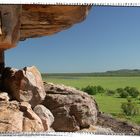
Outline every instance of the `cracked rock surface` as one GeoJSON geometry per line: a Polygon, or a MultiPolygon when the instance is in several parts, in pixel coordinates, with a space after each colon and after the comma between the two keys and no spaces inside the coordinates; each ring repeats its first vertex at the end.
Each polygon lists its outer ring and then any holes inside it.
{"type": "Polygon", "coordinates": [[[0,132],[32,132],[39,132],[44,130],[42,123],[40,119],[33,111],[28,103],[26,103],[26,105],[23,104],[25,103],[20,103],[22,104],[21,106],[19,102],[15,101],[1,101],[0,104],[0,132]],[[26,106],[26,109],[23,109],[23,105],[24,106],[26,106]]]}
{"type": "Polygon", "coordinates": [[[12,97],[14,99],[20,102],[22,101],[29,102],[31,105],[33,107],[37,105],[43,101],[45,97],[46,93],[45,92],[43,83],[40,72],[38,71],[36,67],[32,66],[33,67],[26,67],[21,70],[14,69],[12,68],[5,68],[4,72],[3,73],[2,80],[3,78],[3,86],[4,90],[6,90],[12,97]]]}
{"type": "Polygon", "coordinates": [[[55,131],[75,131],[79,130],[83,128],[87,128],[91,125],[92,125],[96,124],[97,120],[98,107],[94,99],[86,93],[83,92],[75,89],[76,88],[73,88],[61,85],[55,85],[50,83],[46,83],[45,86],[46,95],[45,99],[43,103],[53,114],[55,118],[52,126],[55,131]]]}

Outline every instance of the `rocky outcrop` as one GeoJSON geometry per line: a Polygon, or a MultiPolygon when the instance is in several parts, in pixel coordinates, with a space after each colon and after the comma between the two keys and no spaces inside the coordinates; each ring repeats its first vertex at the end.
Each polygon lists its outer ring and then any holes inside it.
{"type": "Polygon", "coordinates": [[[76,23],[78,23],[84,20],[86,17],[91,6],[79,6],[69,6],[61,5],[63,6],[51,5],[22,5],[21,27],[20,30],[21,34],[20,36],[21,40],[32,37],[38,37],[42,36],[51,35],[58,32],[68,28],[75,24],[76,23]]]}
{"type": "Polygon", "coordinates": [[[30,103],[32,107],[33,107],[42,102],[42,100],[44,100],[46,94],[44,88],[44,87],[41,76],[38,70],[33,66],[31,67],[27,67],[22,70],[13,69],[9,68],[5,68],[5,69],[2,76],[3,82],[3,86],[4,90],[8,92],[8,93],[12,95],[13,99],[17,99],[15,100],[22,102],[20,101],[25,101],[30,103]]]}
{"type": "Polygon", "coordinates": [[[29,67],[22,70],[18,70],[9,68],[6,68],[2,76],[3,79],[1,84],[3,84],[5,88],[5,92],[0,92],[0,132],[34,132],[51,131],[72,132],[76,131],[81,132],[93,132],[99,134],[113,134],[118,133],[140,135],[140,127],[120,120],[116,119],[109,115],[104,114],[100,112],[97,105],[95,100],[90,96],[86,93],[75,89],[76,88],[69,87],[62,85],[55,85],[51,83],[45,83],[45,81],[43,86],[42,80],[40,74],[35,67],[29,67]]]}
{"type": "Polygon", "coordinates": [[[136,135],[140,135],[140,126],[129,123],[128,122],[117,119],[116,119],[110,115],[102,113],[98,113],[98,120],[97,125],[99,125],[103,127],[111,128],[111,131],[112,129],[115,133],[126,134],[130,135],[131,134],[136,135]]]}
{"type": "Polygon", "coordinates": [[[34,110],[33,108],[34,111],[40,118],[44,127],[44,130],[47,131],[52,131],[52,128],[51,127],[54,121],[54,117],[52,113],[51,114],[50,110],[48,110],[45,106],[41,105],[36,105],[38,106],[35,106],[34,110]]]}
{"type": "Polygon", "coordinates": [[[96,124],[96,126],[90,125],[90,127],[86,129],[82,129],[78,132],[87,132],[88,134],[88,132],[92,133],[101,134],[114,134],[116,133],[109,128],[106,128],[101,126],[97,126],[96,124]]]}
{"type": "Polygon", "coordinates": [[[31,4],[33,5],[0,5],[0,49],[5,50],[16,46],[16,43],[20,40],[24,40],[27,38],[38,37],[51,35],[68,28],[75,24],[80,22],[84,20],[86,17],[91,6],[79,6],[68,6],[62,5],[64,6],[50,5],[35,5],[31,4]]]}
{"type": "Polygon", "coordinates": [[[35,132],[33,131],[39,132],[44,130],[42,123],[40,119],[32,110],[29,104],[27,102],[26,104],[22,103],[20,104],[19,102],[15,101],[5,102],[7,101],[0,101],[0,132],[26,132],[35,132]]]}
{"type": "Polygon", "coordinates": [[[10,48],[15,47],[17,42],[19,41],[20,37],[20,32],[21,20],[20,20],[22,8],[21,5],[0,5],[0,49],[6,49],[10,48]]]}
{"type": "Polygon", "coordinates": [[[37,132],[44,131],[44,128],[41,120],[34,112],[31,108],[31,105],[29,103],[25,102],[20,102],[19,104],[20,110],[24,113],[23,116],[24,114],[23,123],[23,131],[28,132],[32,132],[36,131],[37,132]]]}
{"type": "Polygon", "coordinates": [[[0,92],[0,101],[9,101],[10,97],[9,97],[8,93],[4,92],[0,92]]]}
{"type": "Polygon", "coordinates": [[[55,118],[52,127],[53,127],[55,131],[75,131],[79,130],[83,128],[87,128],[91,125],[92,125],[96,124],[97,120],[97,116],[98,110],[95,100],[91,98],[88,94],[70,87],[68,87],[61,85],[55,85],[50,83],[46,83],[45,85],[46,97],[43,103],[53,114],[55,118]]]}

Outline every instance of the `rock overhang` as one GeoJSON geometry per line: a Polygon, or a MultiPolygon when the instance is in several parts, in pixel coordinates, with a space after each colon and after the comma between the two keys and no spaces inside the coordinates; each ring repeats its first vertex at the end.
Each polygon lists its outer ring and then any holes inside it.
{"type": "Polygon", "coordinates": [[[22,41],[28,38],[30,38],[46,36],[52,35],[56,33],[64,30],[71,27],[71,26],[84,20],[88,14],[89,10],[90,10],[91,6],[85,5],[67,6],[69,5],[37,5],[33,4],[31,5],[27,5],[23,4],[25,5],[0,5],[0,74],[2,73],[5,66],[4,57],[4,51],[11,48],[16,47],[16,45],[18,41],[22,41]]]}
{"type": "Polygon", "coordinates": [[[20,40],[24,40],[28,38],[39,37],[44,36],[48,36],[64,30],[71,27],[71,26],[84,20],[88,14],[89,10],[90,10],[91,6],[83,5],[72,6],[64,5],[36,5],[32,4],[34,5],[0,5],[0,49],[7,49],[15,47],[17,42],[20,40]]]}

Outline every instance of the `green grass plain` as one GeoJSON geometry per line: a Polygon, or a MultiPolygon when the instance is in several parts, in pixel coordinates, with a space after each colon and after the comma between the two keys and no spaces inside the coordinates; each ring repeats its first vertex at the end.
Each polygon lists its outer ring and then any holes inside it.
{"type": "Polygon", "coordinates": [[[108,77],[78,77],[80,76],[76,77],[60,76],[43,76],[43,80],[49,82],[57,83],[58,84],[62,84],[75,87],[80,88],[86,87],[88,85],[101,85],[103,88],[114,89],[121,87],[122,87],[122,88],[127,86],[136,87],[139,91],[140,89],[140,77],[110,77],[112,76],[108,77]]]}
{"type": "MultiPolygon", "coordinates": [[[[129,121],[133,123],[139,124],[140,126],[140,115],[132,116],[127,116],[123,115],[121,108],[121,104],[124,102],[126,102],[126,99],[124,98],[118,98],[113,96],[101,95],[103,96],[99,95],[96,95],[94,96],[98,104],[100,111],[110,114],[116,117],[117,118],[129,121]]],[[[133,98],[134,102],[138,102],[137,103],[137,104],[140,109],[140,101],[137,100],[137,101],[134,100],[133,98]]]]}
{"type": "MultiPolygon", "coordinates": [[[[118,88],[123,88],[127,86],[134,87],[136,87],[140,92],[140,77],[116,77],[112,76],[106,77],[91,77],[93,76],[88,77],[84,76],[85,77],[80,76],[76,77],[70,76],[43,76],[43,80],[47,82],[53,82],[51,83],[62,84],[78,88],[82,88],[87,86],[90,85],[96,86],[100,85],[101,86],[105,89],[110,89],[114,90],[118,88]]],[[[102,94],[98,94],[94,96],[99,106],[100,111],[111,114],[116,117],[122,119],[136,123],[140,125],[140,115],[130,117],[122,115],[121,104],[127,100],[123,98],[119,98],[115,96],[109,96],[102,94]]],[[[140,100],[136,100],[137,104],[139,107],[140,109],[140,100]]]]}

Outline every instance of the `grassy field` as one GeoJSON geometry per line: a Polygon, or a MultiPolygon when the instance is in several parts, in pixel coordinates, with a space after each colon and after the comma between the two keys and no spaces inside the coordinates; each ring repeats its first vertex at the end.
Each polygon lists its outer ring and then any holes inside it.
{"type": "Polygon", "coordinates": [[[48,76],[43,76],[43,80],[48,82],[59,83],[57,84],[62,84],[75,87],[80,88],[86,87],[88,85],[101,85],[103,88],[114,89],[122,87],[122,88],[128,86],[135,87],[140,90],[140,77],[75,77],[59,76],[50,76],[46,77],[48,76]]]}
{"type": "MultiPolygon", "coordinates": [[[[127,86],[134,87],[136,87],[140,92],[140,77],[90,77],[82,77],[64,76],[43,76],[43,80],[49,82],[60,84],[62,84],[73,87],[80,88],[87,87],[85,86],[91,85],[95,86],[100,85],[105,89],[110,89],[114,90],[121,87],[123,88],[127,86]]],[[[94,96],[99,106],[99,109],[103,112],[111,114],[118,118],[124,119],[135,123],[140,124],[140,115],[135,116],[131,117],[127,117],[123,115],[122,116],[121,104],[127,100],[123,98],[119,98],[115,96],[110,96],[98,94],[94,96]]],[[[140,101],[138,100],[136,101],[140,109],[140,101]]]]}
{"type": "MultiPolygon", "coordinates": [[[[121,115],[123,114],[121,108],[121,104],[124,102],[126,102],[126,99],[124,98],[119,98],[112,96],[100,95],[96,95],[94,96],[98,104],[99,108],[102,112],[108,113],[116,117],[117,118],[133,122],[134,123],[136,123],[140,125],[140,115],[128,117],[129,116],[121,115]]],[[[134,101],[136,102],[137,102],[137,103],[140,109],[140,102],[138,101],[134,101]]]]}

